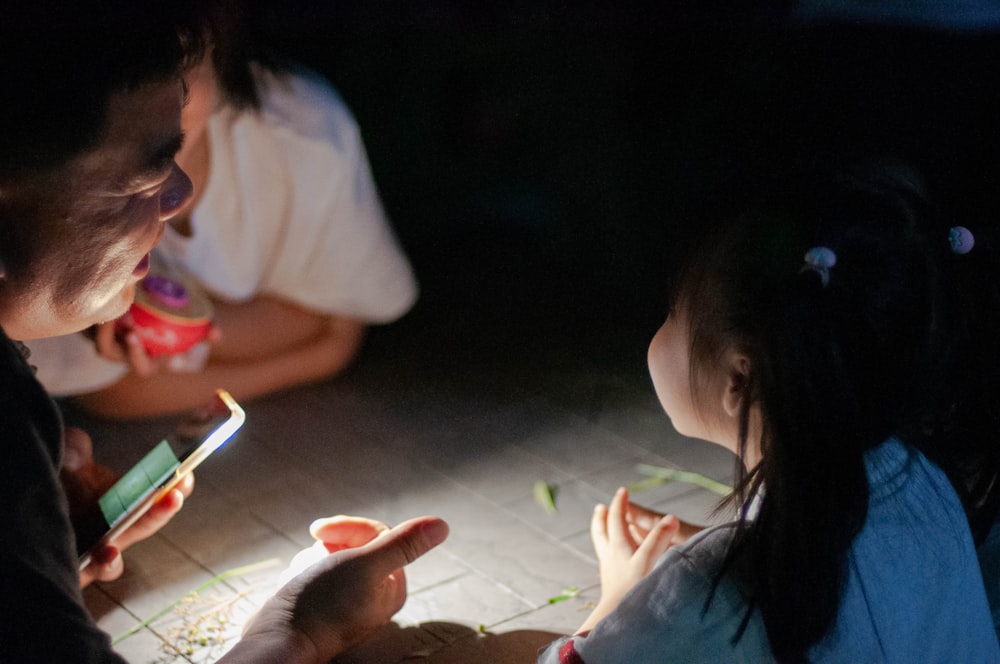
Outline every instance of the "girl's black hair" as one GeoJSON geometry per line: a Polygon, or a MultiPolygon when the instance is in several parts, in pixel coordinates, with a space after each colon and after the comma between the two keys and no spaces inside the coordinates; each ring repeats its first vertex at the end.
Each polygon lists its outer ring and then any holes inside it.
{"type": "Polygon", "coordinates": [[[980,301],[962,297],[965,280],[983,266],[996,266],[984,256],[955,256],[948,245],[948,229],[901,171],[879,168],[860,175],[797,177],[758,197],[743,214],[710,237],[682,273],[673,299],[688,312],[693,394],[699,395],[699,377],[719,366],[726,350],[737,350],[750,360],[740,415],[740,457],[745,459],[751,431],[760,424],[762,461],[750,470],[738,463],[734,500],[742,506],[741,517],[721,574],[732,573],[749,601],[748,613],[760,609],[773,652],[779,661],[805,661],[808,650],[828,632],[836,618],[846,573],[846,553],[867,517],[868,485],[863,454],[893,436],[923,450],[948,470],[974,521],[995,516],[997,461],[992,442],[997,423],[976,409],[990,402],[975,398],[975,384],[984,383],[996,398],[996,350],[990,350],[991,365],[969,374],[987,336],[972,321],[981,320],[980,301]],[[825,283],[820,272],[805,267],[804,254],[812,247],[828,247],[837,257],[825,283]],[[760,498],[757,518],[747,516],[753,498],[760,498]]]}
{"type": "Polygon", "coordinates": [[[288,60],[272,47],[261,25],[264,18],[252,3],[241,0],[203,0],[202,19],[209,41],[213,46],[213,62],[222,100],[232,107],[243,110],[259,110],[261,103],[260,92],[254,72],[254,66],[279,74],[286,72],[290,67],[288,60]]]}

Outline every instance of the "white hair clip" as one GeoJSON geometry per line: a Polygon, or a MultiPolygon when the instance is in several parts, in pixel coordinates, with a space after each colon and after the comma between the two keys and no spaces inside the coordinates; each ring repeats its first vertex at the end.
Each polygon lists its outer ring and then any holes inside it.
{"type": "Polygon", "coordinates": [[[974,236],[970,230],[962,226],[955,226],[950,229],[948,237],[950,246],[953,253],[963,255],[970,252],[973,248],[975,244],[974,236]]]}
{"type": "Polygon", "coordinates": [[[810,248],[805,254],[804,258],[805,264],[799,272],[814,271],[819,275],[823,286],[827,286],[829,279],[829,271],[836,263],[836,255],[831,249],[821,246],[810,248]]]}

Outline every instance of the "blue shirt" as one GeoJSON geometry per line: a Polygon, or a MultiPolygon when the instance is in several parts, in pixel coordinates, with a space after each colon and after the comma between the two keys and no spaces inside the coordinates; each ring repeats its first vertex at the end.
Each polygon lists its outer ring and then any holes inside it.
{"type": "Polygon", "coordinates": [[[995,628],[1000,638],[1000,520],[993,525],[985,541],[980,546],[978,550],[979,560],[985,588],[991,609],[995,628]]]}
{"type": "MultiPolygon", "coordinates": [[[[808,653],[811,662],[964,662],[1000,662],[1000,647],[993,627],[976,553],[961,504],[946,476],[918,452],[893,439],[866,453],[866,468],[871,488],[867,519],[848,552],[848,574],[836,622],[830,632],[808,653]]],[[[707,612],[703,608],[733,532],[731,524],[710,529],[667,552],[650,575],[623,599],[618,608],[587,635],[558,640],[539,655],[540,664],[580,664],[692,662],[757,662],[773,660],[760,613],[754,612],[740,641],[731,641],[747,611],[746,603],[732,578],[722,578],[707,612]]]]}

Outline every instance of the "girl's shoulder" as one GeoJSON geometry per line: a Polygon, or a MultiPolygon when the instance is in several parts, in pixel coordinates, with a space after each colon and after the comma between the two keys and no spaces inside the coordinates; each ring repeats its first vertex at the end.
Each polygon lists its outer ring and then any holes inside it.
{"type": "Polygon", "coordinates": [[[735,535],[738,526],[738,522],[731,522],[707,527],[682,544],[675,546],[672,550],[682,557],[690,564],[697,567],[708,566],[714,566],[721,563],[735,535]]]}
{"type": "Polygon", "coordinates": [[[280,128],[300,136],[339,141],[358,141],[359,131],[354,115],[334,86],[319,73],[304,66],[298,66],[282,72],[273,72],[262,67],[254,67],[254,72],[261,95],[261,106],[257,112],[243,112],[239,114],[255,116],[257,120],[274,128],[280,128]]]}
{"type": "Polygon", "coordinates": [[[657,572],[665,584],[677,587],[684,586],[696,594],[707,588],[715,588],[721,579],[721,572],[738,527],[737,522],[733,522],[708,527],[681,544],[676,545],[667,551],[657,563],[657,572]]]}

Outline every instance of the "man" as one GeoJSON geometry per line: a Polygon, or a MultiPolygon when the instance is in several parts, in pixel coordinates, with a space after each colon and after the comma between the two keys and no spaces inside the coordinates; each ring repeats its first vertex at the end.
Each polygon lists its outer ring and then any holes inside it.
{"type": "MultiPolygon", "coordinates": [[[[4,509],[0,550],[0,662],[121,662],[84,608],[66,499],[57,479],[63,450],[63,431],[58,411],[33,376],[18,340],[69,333],[120,315],[130,304],[136,283],[148,271],[148,254],[163,232],[163,223],[191,197],[191,182],[173,160],[181,145],[180,112],[185,94],[179,77],[190,55],[198,55],[200,36],[184,2],[140,3],[116,0],[77,0],[73,3],[9,0],[0,11],[0,77],[5,101],[0,106],[0,359],[0,442],[5,460],[0,466],[0,503],[4,509]]],[[[443,540],[448,528],[438,519],[412,520],[385,534],[383,526],[362,520],[366,528],[335,522],[315,532],[328,549],[360,546],[326,558],[284,587],[265,607],[226,661],[325,662],[387,620],[401,605],[406,592],[398,568],[443,540]]],[[[151,513],[132,538],[159,528],[181,505],[179,493],[151,513]]],[[[121,572],[118,550],[109,546],[88,573],[105,579],[121,572]]]]}

